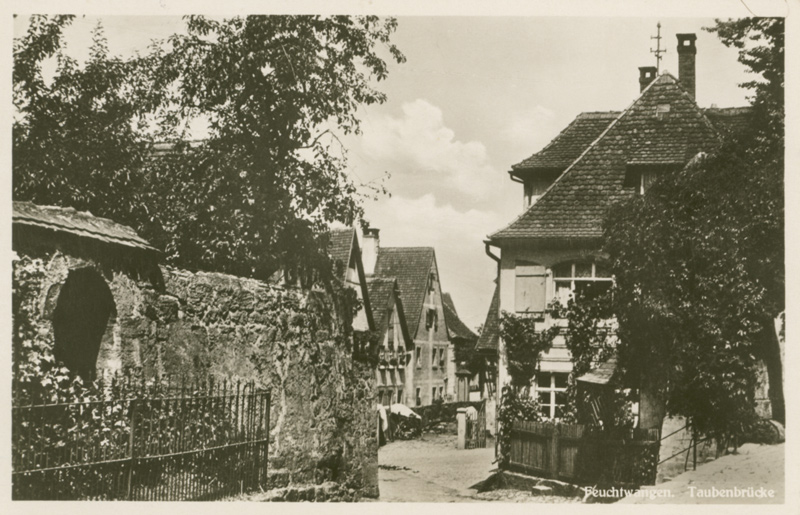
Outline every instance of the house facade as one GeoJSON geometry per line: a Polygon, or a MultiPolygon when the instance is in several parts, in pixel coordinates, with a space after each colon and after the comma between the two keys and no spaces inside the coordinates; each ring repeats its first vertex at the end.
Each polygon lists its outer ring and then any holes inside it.
{"type": "Polygon", "coordinates": [[[409,406],[424,406],[439,400],[445,401],[454,399],[455,377],[455,367],[453,347],[449,335],[444,312],[439,273],[434,249],[430,247],[380,247],[379,230],[375,228],[366,228],[363,235],[364,265],[367,277],[396,278],[410,337],[413,341],[413,353],[406,368],[413,368],[413,382],[410,390],[406,389],[404,395],[409,406]]]}
{"type": "MultiPolygon", "coordinates": [[[[543,329],[554,325],[565,328],[567,321],[546,315],[546,308],[554,299],[564,303],[577,292],[601,291],[611,286],[612,278],[600,247],[604,213],[613,202],[642,194],[660,175],[684,168],[698,153],[713,151],[721,142],[721,136],[727,131],[734,131],[746,124],[749,108],[700,108],[695,101],[695,34],[677,34],[680,77],[666,73],[658,74],[655,67],[639,68],[640,94],[627,109],[616,112],[582,112],[546,147],[511,168],[511,180],[522,184],[524,212],[507,226],[491,235],[486,242],[488,252],[498,263],[498,289],[486,320],[496,319],[502,311],[539,318],[543,329]]],[[[543,355],[532,386],[545,417],[558,418],[566,403],[567,378],[573,367],[562,333],[555,340],[551,350],[543,355]]],[[[509,383],[504,342],[496,338],[498,361],[497,389],[509,383]]],[[[493,343],[483,338],[480,343],[488,348],[493,343]]]]}
{"type": "Polygon", "coordinates": [[[414,341],[409,334],[397,281],[395,277],[380,277],[372,276],[367,279],[369,295],[378,337],[378,364],[376,372],[377,403],[386,406],[396,403],[408,405],[414,401],[414,381],[415,367],[411,365],[415,350],[414,341]]]}
{"type": "Polygon", "coordinates": [[[455,389],[455,402],[464,402],[472,400],[476,401],[481,399],[479,387],[478,372],[470,369],[467,362],[461,360],[460,356],[464,356],[473,352],[479,336],[473,332],[459,317],[452,296],[448,293],[444,293],[442,298],[443,310],[455,360],[457,381],[455,389]]]}

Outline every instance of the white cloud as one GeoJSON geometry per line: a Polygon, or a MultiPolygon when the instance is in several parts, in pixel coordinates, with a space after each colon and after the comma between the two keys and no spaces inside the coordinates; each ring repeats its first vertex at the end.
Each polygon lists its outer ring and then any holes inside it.
{"type": "Polygon", "coordinates": [[[397,196],[382,199],[366,207],[366,217],[372,226],[381,229],[381,246],[431,246],[435,249],[444,292],[451,292],[461,318],[473,329],[484,321],[493,290],[497,265],[485,254],[483,241],[488,233],[496,229],[508,221],[504,215],[495,211],[471,209],[463,212],[448,204],[440,205],[431,193],[412,199],[397,196]]]}
{"type": "Polygon", "coordinates": [[[445,125],[442,110],[421,98],[402,105],[402,116],[381,115],[373,117],[363,127],[363,136],[358,140],[359,153],[372,163],[378,163],[392,174],[393,178],[388,186],[392,193],[415,198],[433,191],[437,199],[445,199],[462,207],[487,202],[494,198],[496,190],[492,186],[502,174],[490,164],[486,148],[483,143],[475,141],[463,142],[458,140],[454,131],[445,125]]]}

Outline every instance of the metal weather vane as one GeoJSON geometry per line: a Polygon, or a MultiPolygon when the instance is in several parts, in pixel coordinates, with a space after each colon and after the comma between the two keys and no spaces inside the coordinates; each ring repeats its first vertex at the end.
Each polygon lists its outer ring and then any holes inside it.
{"type": "Polygon", "coordinates": [[[650,52],[656,54],[657,67],[656,65],[657,71],[657,75],[660,71],[660,62],[662,58],[661,54],[668,52],[666,49],[661,49],[660,44],[662,38],[660,34],[661,25],[659,21],[657,24],[657,36],[651,36],[651,39],[657,40],[657,47],[654,51],[651,47],[650,52]]]}

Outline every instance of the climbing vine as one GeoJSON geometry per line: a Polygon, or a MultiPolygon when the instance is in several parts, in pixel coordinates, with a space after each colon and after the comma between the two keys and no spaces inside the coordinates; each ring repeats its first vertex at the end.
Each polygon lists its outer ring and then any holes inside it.
{"type": "Polygon", "coordinates": [[[527,389],[536,372],[542,352],[547,352],[552,346],[553,340],[560,330],[555,325],[537,332],[537,319],[525,316],[520,316],[503,311],[500,320],[500,337],[504,340],[508,365],[508,371],[511,378],[511,387],[518,389],[527,389]]]}

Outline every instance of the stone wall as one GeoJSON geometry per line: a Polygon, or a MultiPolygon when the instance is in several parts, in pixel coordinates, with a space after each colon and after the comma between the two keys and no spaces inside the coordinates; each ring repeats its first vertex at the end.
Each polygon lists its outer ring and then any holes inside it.
{"type": "Polygon", "coordinates": [[[276,487],[335,483],[338,487],[326,489],[344,500],[378,496],[374,372],[369,366],[353,361],[343,340],[337,337],[336,322],[326,315],[319,297],[275,288],[258,281],[219,274],[190,272],[162,267],[158,279],[88,256],[78,257],[56,251],[31,256],[16,248],[21,258],[13,265],[22,266],[34,256],[44,262],[38,286],[37,313],[40,329],[52,338],[52,319],[59,293],[71,270],[89,267],[100,273],[112,292],[115,308],[101,343],[97,363],[98,373],[138,369],[148,376],[159,374],[191,380],[208,378],[251,381],[272,391],[270,465],[276,487]]]}

